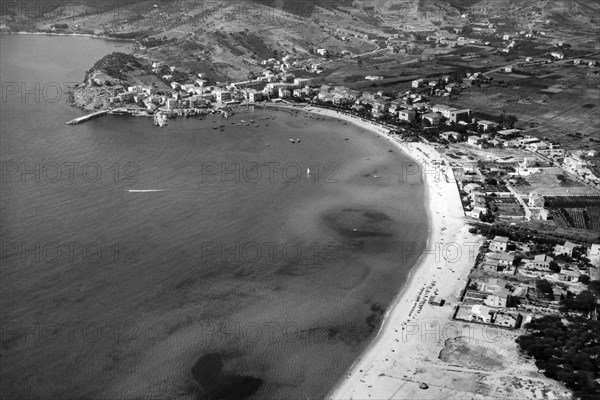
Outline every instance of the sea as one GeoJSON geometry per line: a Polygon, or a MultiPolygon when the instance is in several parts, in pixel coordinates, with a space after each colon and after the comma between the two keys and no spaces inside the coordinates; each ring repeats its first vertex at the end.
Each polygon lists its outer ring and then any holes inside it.
{"type": "Polygon", "coordinates": [[[344,376],[376,334],[387,309],[403,287],[420,254],[417,246],[426,240],[428,228],[424,185],[414,172],[413,160],[376,134],[335,119],[282,108],[241,107],[229,119],[220,115],[172,119],[162,129],[153,125],[152,118],[108,115],[73,126],[64,123],[86,113],[68,105],[68,92],[103,55],[116,51],[131,52],[128,43],[83,37],[32,35],[0,35],[0,74],[3,92],[0,107],[0,156],[1,160],[0,221],[1,260],[0,271],[0,398],[60,399],[292,399],[323,398],[344,376]]]}

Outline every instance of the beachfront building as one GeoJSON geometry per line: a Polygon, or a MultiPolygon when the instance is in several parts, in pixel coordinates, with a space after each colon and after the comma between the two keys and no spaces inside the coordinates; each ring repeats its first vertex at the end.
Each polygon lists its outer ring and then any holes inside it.
{"type": "Polygon", "coordinates": [[[227,101],[231,100],[231,92],[230,92],[226,90],[216,90],[214,94],[217,102],[221,103],[227,101]]]}
{"type": "Polygon", "coordinates": [[[413,122],[416,118],[416,113],[415,111],[407,110],[401,110],[399,111],[398,112],[398,119],[402,121],[413,122]]]}
{"type": "Polygon", "coordinates": [[[255,89],[247,89],[245,93],[245,98],[250,102],[257,102],[262,100],[263,96],[262,92],[258,91],[255,89]]]}
{"type": "Polygon", "coordinates": [[[463,188],[463,189],[466,193],[470,194],[478,190],[482,189],[482,186],[479,184],[472,182],[473,183],[466,184],[463,188]]]}
{"type": "Polygon", "coordinates": [[[485,305],[480,304],[476,304],[472,306],[471,311],[472,320],[485,323],[490,323],[492,318],[491,311],[489,307],[485,305]]]}
{"type": "Polygon", "coordinates": [[[447,131],[449,132],[444,132],[440,134],[440,137],[444,139],[449,141],[453,141],[457,142],[461,140],[462,139],[462,135],[460,133],[452,131],[447,131]]]}

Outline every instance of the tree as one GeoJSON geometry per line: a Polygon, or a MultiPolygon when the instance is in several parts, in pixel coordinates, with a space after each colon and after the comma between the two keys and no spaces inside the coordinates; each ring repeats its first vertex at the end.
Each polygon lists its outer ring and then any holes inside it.
{"type": "Polygon", "coordinates": [[[571,310],[578,311],[586,313],[591,311],[595,308],[596,298],[595,294],[589,290],[585,290],[578,294],[574,297],[569,297],[563,300],[563,308],[567,311],[571,310]]]}
{"type": "Polygon", "coordinates": [[[545,279],[541,279],[536,282],[536,287],[538,291],[545,295],[549,297],[553,295],[552,284],[545,279]]]}
{"type": "Polygon", "coordinates": [[[562,270],[561,269],[558,263],[554,261],[551,261],[549,264],[549,269],[553,272],[558,273],[562,270]]]}
{"type": "Polygon", "coordinates": [[[590,277],[587,275],[585,274],[581,274],[579,278],[579,282],[586,284],[588,284],[590,281],[590,277]]]}

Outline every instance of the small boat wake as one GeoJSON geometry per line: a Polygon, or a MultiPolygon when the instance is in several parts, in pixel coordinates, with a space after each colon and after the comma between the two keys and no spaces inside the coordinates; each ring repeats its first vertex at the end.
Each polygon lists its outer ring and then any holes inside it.
{"type": "Polygon", "coordinates": [[[130,189],[132,190],[127,190],[127,192],[132,193],[142,193],[161,192],[169,191],[172,189],[130,189]]]}

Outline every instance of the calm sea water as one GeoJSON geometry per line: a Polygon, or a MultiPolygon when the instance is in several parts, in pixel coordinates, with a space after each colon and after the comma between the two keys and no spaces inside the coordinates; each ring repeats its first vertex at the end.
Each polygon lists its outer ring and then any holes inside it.
{"type": "Polygon", "coordinates": [[[128,51],[125,44],[85,38],[33,36],[0,36],[2,93],[0,142],[2,159],[0,305],[2,326],[0,367],[1,396],[8,398],[320,398],[338,381],[376,331],[383,311],[400,289],[419,254],[405,254],[405,243],[425,241],[427,231],[423,184],[412,178],[403,183],[402,167],[411,161],[377,136],[339,121],[285,111],[245,109],[228,119],[214,117],[171,120],[165,129],[154,128],[149,118],[108,116],[70,127],[65,122],[83,113],[65,104],[67,82],[78,82],[99,57],[113,51],[128,51]],[[302,139],[293,145],[288,139],[302,139]]]}

